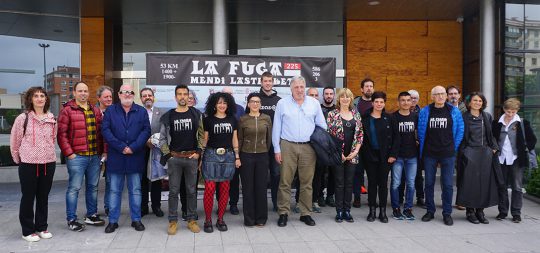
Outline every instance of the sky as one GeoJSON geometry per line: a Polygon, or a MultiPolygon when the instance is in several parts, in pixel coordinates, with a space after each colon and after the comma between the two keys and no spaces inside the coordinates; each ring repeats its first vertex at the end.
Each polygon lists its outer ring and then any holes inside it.
{"type": "Polygon", "coordinates": [[[45,43],[51,45],[46,50],[47,72],[49,73],[58,66],[66,65],[72,67],[80,67],[79,44],[27,38],[7,36],[0,35],[0,69],[10,69],[33,70],[36,74],[4,73],[0,72],[0,88],[7,88],[7,93],[10,94],[20,93],[32,86],[43,85],[43,49],[37,45],[40,43],[45,43]]]}

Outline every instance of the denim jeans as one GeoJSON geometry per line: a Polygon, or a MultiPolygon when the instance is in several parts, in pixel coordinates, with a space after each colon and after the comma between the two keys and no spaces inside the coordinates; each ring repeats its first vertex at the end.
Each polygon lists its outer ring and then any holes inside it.
{"type": "Polygon", "coordinates": [[[441,184],[442,192],[441,196],[443,205],[443,215],[450,215],[452,212],[453,190],[453,178],[455,162],[455,158],[454,156],[446,158],[437,158],[426,156],[424,156],[423,161],[424,161],[425,179],[425,187],[426,205],[427,211],[434,214],[436,210],[434,202],[434,188],[436,177],[437,163],[440,163],[441,171],[441,184]]]}
{"type": "Polygon", "coordinates": [[[392,208],[400,208],[399,199],[399,188],[403,174],[405,174],[406,190],[405,196],[404,209],[408,209],[412,208],[415,191],[415,181],[417,170],[417,157],[407,158],[402,158],[398,157],[394,163],[392,167],[391,199],[392,208]]]}
{"type": "Polygon", "coordinates": [[[129,204],[131,220],[134,221],[141,221],[141,203],[142,199],[141,190],[141,173],[132,173],[128,174],[118,173],[120,174],[112,173],[108,173],[107,176],[111,178],[110,206],[109,217],[109,223],[118,223],[119,218],[121,210],[121,205],[122,193],[124,186],[124,182],[127,181],[129,204]]]}
{"type": "Polygon", "coordinates": [[[69,180],[66,195],[66,212],[68,221],[75,220],[77,219],[77,209],[78,197],[84,178],[86,183],[85,197],[86,201],[87,216],[97,214],[97,194],[100,171],[100,156],[98,155],[87,156],[83,155],[76,155],[76,157],[72,159],[67,159],[67,168],[69,176],[69,180]]]}

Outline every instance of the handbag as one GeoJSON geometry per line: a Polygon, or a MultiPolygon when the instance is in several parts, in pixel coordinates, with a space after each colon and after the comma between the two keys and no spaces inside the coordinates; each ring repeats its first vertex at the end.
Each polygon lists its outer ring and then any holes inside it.
{"type": "Polygon", "coordinates": [[[526,139],[526,137],[524,129],[525,128],[524,126],[523,119],[520,123],[521,125],[521,129],[523,134],[525,145],[525,149],[527,153],[529,162],[529,168],[533,169],[534,168],[538,168],[538,164],[537,157],[535,150],[529,150],[528,147],[526,139]]]}

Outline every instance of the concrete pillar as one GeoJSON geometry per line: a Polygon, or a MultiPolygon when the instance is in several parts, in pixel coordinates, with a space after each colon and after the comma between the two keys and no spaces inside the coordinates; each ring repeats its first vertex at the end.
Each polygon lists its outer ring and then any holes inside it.
{"type": "Polygon", "coordinates": [[[227,38],[227,26],[226,11],[225,0],[214,0],[213,3],[213,54],[225,55],[227,52],[228,41],[227,38]]]}
{"type": "Polygon", "coordinates": [[[480,3],[480,73],[480,87],[488,102],[488,105],[486,111],[493,114],[494,110],[495,94],[495,50],[495,30],[496,26],[495,21],[495,0],[481,0],[480,3]]]}

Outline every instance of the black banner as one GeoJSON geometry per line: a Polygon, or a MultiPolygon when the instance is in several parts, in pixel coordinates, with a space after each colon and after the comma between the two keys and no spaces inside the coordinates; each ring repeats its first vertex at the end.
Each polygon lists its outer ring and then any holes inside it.
{"type": "Polygon", "coordinates": [[[263,72],[268,71],[274,75],[274,87],[285,87],[289,86],[291,78],[299,75],[305,78],[307,87],[323,87],[328,86],[335,87],[336,71],[336,65],[335,58],[297,57],[253,56],[218,55],[192,55],[170,54],[146,54],[146,65],[147,85],[173,85],[184,84],[190,86],[261,86],[260,77],[263,72]]]}

